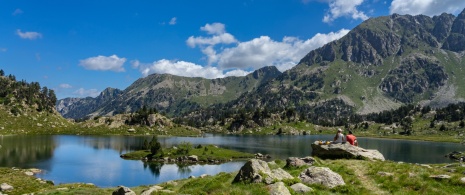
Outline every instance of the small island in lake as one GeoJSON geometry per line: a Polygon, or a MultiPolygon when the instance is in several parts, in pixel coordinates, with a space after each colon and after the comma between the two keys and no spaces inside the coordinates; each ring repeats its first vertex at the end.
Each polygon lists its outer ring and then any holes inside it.
{"type": "Polygon", "coordinates": [[[248,159],[256,157],[254,154],[246,153],[223,148],[213,145],[198,145],[194,147],[191,143],[187,142],[181,142],[178,146],[174,146],[169,148],[162,148],[160,143],[158,141],[155,135],[150,142],[144,141],[144,146],[145,150],[141,150],[127,153],[119,156],[125,159],[135,160],[158,161],[169,163],[174,163],[178,162],[185,163],[218,163],[223,162],[230,161],[234,159],[248,159]]]}

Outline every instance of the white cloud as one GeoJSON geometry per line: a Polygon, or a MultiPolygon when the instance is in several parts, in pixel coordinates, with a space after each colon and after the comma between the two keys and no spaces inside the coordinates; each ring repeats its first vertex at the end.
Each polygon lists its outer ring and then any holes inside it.
{"type": "Polygon", "coordinates": [[[222,33],[224,34],[220,34],[210,37],[195,37],[193,36],[189,37],[187,41],[186,41],[189,46],[195,48],[193,47],[207,45],[228,44],[229,44],[237,42],[237,41],[234,37],[234,36],[228,33],[222,33]]]}
{"type": "Polygon", "coordinates": [[[96,89],[89,89],[87,90],[83,88],[81,88],[77,90],[72,93],[75,94],[81,97],[96,97],[101,93],[96,89]]]}
{"type": "Polygon", "coordinates": [[[225,69],[231,68],[248,69],[257,69],[266,66],[273,65],[277,67],[281,72],[289,69],[296,65],[308,52],[322,46],[327,43],[338,39],[347,34],[350,30],[343,29],[337,32],[331,32],[327,34],[317,34],[313,37],[307,40],[301,40],[295,37],[286,37],[281,41],[275,41],[267,36],[261,36],[260,38],[256,38],[250,41],[238,43],[237,47],[224,49],[221,53],[218,54],[218,66],[225,69]]]}
{"type": "Polygon", "coordinates": [[[23,39],[28,39],[33,40],[38,38],[42,38],[42,34],[37,32],[23,32],[19,29],[18,28],[16,32],[19,37],[23,39]]]}
{"type": "Polygon", "coordinates": [[[80,61],[79,65],[84,67],[86,69],[92,70],[111,71],[120,72],[124,72],[125,70],[122,65],[126,62],[126,58],[120,58],[116,55],[108,56],[102,56],[100,55],[96,57],[91,57],[80,61]]]}
{"type": "Polygon", "coordinates": [[[358,19],[365,20],[369,18],[363,11],[360,11],[356,8],[364,2],[364,0],[330,0],[329,5],[330,9],[329,10],[326,14],[323,19],[323,22],[328,23],[329,23],[340,17],[350,17],[357,20],[358,19]]]}
{"type": "Polygon", "coordinates": [[[215,23],[211,24],[207,24],[201,28],[202,31],[206,31],[209,34],[217,34],[215,35],[224,34],[225,32],[225,25],[221,23],[215,23]]]}
{"type": "Polygon", "coordinates": [[[7,48],[0,48],[0,52],[6,52],[7,50],[7,48]]]}
{"type": "Polygon", "coordinates": [[[177,19],[178,18],[174,17],[170,19],[172,20],[169,21],[169,25],[175,25],[177,23],[177,19]]]}
{"type": "Polygon", "coordinates": [[[465,1],[461,0],[393,0],[390,7],[390,13],[417,15],[421,14],[430,16],[439,15],[445,12],[447,13],[451,13],[455,14],[463,10],[465,6],[465,1]]]}
{"type": "Polygon", "coordinates": [[[140,61],[138,60],[131,60],[131,62],[130,62],[132,67],[134,68],[138,68],[140,65],[140,61]]]}
{"type": "Polygon", "coordinates": [[[62,84],[61,85],[60,83],[59,88],[66,89],[72,88],[72,86],[68,84],[64,83],[62,84]]]}
{"type": "Polygon", "coordinates": [[[223,75],[223,71],[215,67],[203,66],[195,64],[190,62],[182,61],[173,61],[162,59],[163,60],[156,61],[150,64],[140,64],[140,72],[145,76],[155,73],[162,74],[170,74],[179,76],[192,77],[201,77],[210,79],[217,78],[221,78],[229,76],[243,76],[249,73],[245,71],[239,70],[232,70],[224,74],[223,75]]]}
{"type": "Polygon", "coordinates": [[[21,9],[17,9],[11,14],[14,16],[19,15],[23,13],[24,13],[21,9]]]}

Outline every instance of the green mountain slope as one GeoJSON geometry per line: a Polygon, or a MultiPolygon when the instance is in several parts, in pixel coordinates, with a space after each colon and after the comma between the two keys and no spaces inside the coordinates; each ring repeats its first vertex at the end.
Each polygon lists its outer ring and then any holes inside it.
{"type": "Polygon", "coordinates": [[[166,74],[153,74],[137,80],[123,91],[112,90],[110,93],[108,89],[104,91],[97,98],[69,98],[57,101],[57,105],[58,111],[66,117],[78,119],[91,116],[106,115],[111,115],[119,113],[134,112],[140,109],[144,106],[157,109],[159,111],[176,115],[186,111],[197,109],[218,103],[225,103],[239,97],[242,93],[254,90],[257,87],[281,74],[275,67],[265,67],[243,77],[229,77],[216,79],[194,78],[183,77],[166,74]]]}

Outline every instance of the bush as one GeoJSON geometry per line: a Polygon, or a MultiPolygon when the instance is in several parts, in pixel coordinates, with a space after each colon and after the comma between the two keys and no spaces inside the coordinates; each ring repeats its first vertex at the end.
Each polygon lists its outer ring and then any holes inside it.
{"type": "Polygon", "coordinates": [[[162,150],[160,142],[158,142],[157,136],[153,136],[152,139],[149,144],[150,146],[150,150],[153,156],[154,155],[158,153],[162,153],[162,150]]]}

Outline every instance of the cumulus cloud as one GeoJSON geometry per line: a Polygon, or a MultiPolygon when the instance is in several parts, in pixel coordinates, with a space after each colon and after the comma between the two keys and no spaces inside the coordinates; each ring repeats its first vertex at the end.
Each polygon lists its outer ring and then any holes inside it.
{"type": "Polygon", "coordinates": [[[390,7],[390,13],[417,15],[421,14],[430,16],[439,15],[445,12],[454,14],[462,11],[465,6],[465,1],[457,0],[393,0],[390,7]]]}
{"type": "Polygon", "coordinates": [[[66,89],[72,88],[72,86],[68,84],[64,83],[62,84],[61,85],[60,83],[59,88],[66,89]]]}
{"type": "Polygon", "coordinates": [[[73,94],[75,94],[80,97],[96,97],[101,93],[96,89],[89,89],[87,90],[83,88],[79,88],[79,89],[73,92],[73,94]]]}
{"type": "Polygon", "coordinates": [[[215,67],[205,66],[198,65],[194,63],[183,61],[173,61],[162,59],[163,60],[156,61],[150,64],[140,64],[140,72],[145,76],[155,73],[162,74],[169,74],[188,77],[201,77],[210,79],[217,78],[222,78],[228,76],[243,76],[249,73],[245,71],[239,70],[233,70],[223,74],[223,71],[215,67]]]}
{"type": "Polygon", "coordinates": [[[363,11],[359,11],[356,7],[360,5],[365,1],[363,0],[330,0],[329,5],[330,9],[329,10],[325,15],[322,22],[329,23],[340,17],[351,17],[352,19],[359,20],[357,19],[365,20],[369,18],[363,11]]]}
{"type": "Polygon", "coordinates": [[[122,65],[126,62],[126,58],[120,58],[116,55],[108,56],[102,56],[100,55],[96,57],[91,57],[80,61],[79,65],[84,67],[85,69],[92,70],[111,71],[120,72],[124,72],[125,70],[122,65]]]}
{"type": "Polygon", "coordinates": [[[33,40],[38,38],[42,38],[42,34],[37,32],[23,32],[19,29],[17,29],[16,33],[20,38],[24,39],[28,39],[33,40]]]}
{"type": "Polygon", "coordinates": [[[170,19],[172,20],[169,21],[169,25],[175,25],[177,23],[177,19],[178,18],[174,17],[170,19]]]}
{"type": "Polygon", "coordinates": [[[323,34],[319,33],[310,39],[304,40],[294,37],[286,37],[281,41],[275,41],[267,36],[262,36],[246,42],[241,42],[235,47],[225,49],[220,53],[218,55],[218,65],[222,68],[257,69],[266,66],[273,65],[277,67],[281,72],[289,69],[296,65],[300,59],[304,57],[310,51],[322,46],[327,43],[340,38],[350,31],[346,29],[343,29],[337,32],[331,32],[327,34],[323,34]]]}

